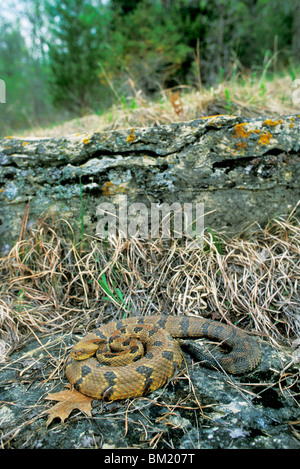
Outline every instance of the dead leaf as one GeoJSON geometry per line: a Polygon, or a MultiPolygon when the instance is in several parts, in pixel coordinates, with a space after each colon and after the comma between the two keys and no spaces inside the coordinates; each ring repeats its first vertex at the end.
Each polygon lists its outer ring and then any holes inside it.
{"type": "Polygon", "coordinates": [[[47,400],[52,400],[59,401],[50,410],[46,411],[49,415],[46,425],[48,427],[54,418],[60,418],[64,422],[66,418],[68,418],[70,414],[74,409],[78,409],[88,416],[92,418],[91,409],[91,403],[93,399],[80,393],[74,389],[70,389],[72,386],[66,386],[70,388],[57,393],[50,393],[44,398],[47,400]]]}
{"type": "Polygon", "coordinates": [[[179,91],[176,91],[172,93],[173,92],[169,91],[168,94],[169,99],[171,103],[176,114],[179,115],[183,113],[183,106],[180,98],[180,94],[179,91]]]}

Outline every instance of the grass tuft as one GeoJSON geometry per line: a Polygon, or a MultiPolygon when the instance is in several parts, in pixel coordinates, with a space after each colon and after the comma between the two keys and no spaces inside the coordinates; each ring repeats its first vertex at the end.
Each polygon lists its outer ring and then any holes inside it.
{"type": "Polygon", "coordinates": [[[263,73],[261,77],[253,75],[233,75],[233,77],[214,86],[205,88],[202,86],[197,88],[183,85],[167,90],[162,89],[159,98],[154,101],[145,96],[133,80],[129,80],[129,87],[131,91],[131,96],[126,97],[106,111],[100,115],[91,113],[82,117],[77,117],[65,122],[58,122],[50,127],[44,128],[35,127],[14,135],[21,137],[57,137],[69,134],[116,130],[133,127],[145,127],[194,120],[202,117],[220,114],[229,114],[246,117],[256,117],[264,115],[273,118],[299,113],[298,105],[292,102],[292,84],[294,78],[288,70],[268,77],[263,73]],[[124,105],[124,99],[135,105],[124,105]]]}

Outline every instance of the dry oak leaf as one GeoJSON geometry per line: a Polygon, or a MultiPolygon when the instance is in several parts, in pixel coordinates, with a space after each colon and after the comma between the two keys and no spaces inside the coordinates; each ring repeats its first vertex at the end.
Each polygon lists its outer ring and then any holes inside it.
{"type": "Polygon", "coordinates": [[[60,401],[49,410],[45,412],[50,414],[49,415],[46,425],[48,427],[54,418],[60,418],[64,422],[65,420],[70,414],[74,409],[78,409],[88,416],[92,418],[91,409],[91,403],[93,399],[80,393],[73,389],[70,390],[71,386],[67,386],[69,389],[56,393],[50,393],[44,398],[47,400],[51,400],[60,401]]]}

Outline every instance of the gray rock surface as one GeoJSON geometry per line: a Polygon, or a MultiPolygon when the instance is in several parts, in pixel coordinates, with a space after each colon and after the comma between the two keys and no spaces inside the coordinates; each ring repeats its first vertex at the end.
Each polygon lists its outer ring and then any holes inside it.
{"type": "Polygon", "coordinates": [[[286,378],[279,373],[290,363],[290,353],[274,349],[262,342],[262,361],[258,368],[251,373],[237,377],[228,376],[219,371],[209,370],[195,363],[186,355],[188,367],[166,386],[144,397],[133,400],[108,403],[94,400],[92,404],[92,418],[75,409],[64,423],[57,418],[46,428],[47,411],[56,403],[44,399],[48,393],[62,391],[67,381],[61,366],[59,376],[55,372],[57,365],[56,359],[65,347],[69,348],[73,342],[73,337],[56,335],[32,340],[21,349],[10,356],[8,361],[0,365],[0,444],[6,448],[104,448],[110,453],[118,448],[175,450],[218,449],[247,449],[251,448],[272,449],[300,449],[298,424],[300,419],[299,394],[299,383],[295,378],[298,368],[288,367],[286,378]]]}
{"type": "Polygon", "coordinates": [[[299,116],[284,117],[276,121],[264,118],[247,119],[229,116],[217,116],[187,122],[148,128],[140,128],[54,138],[28,139],[5,138],[0,141],[0,241],[2,251],[7,252],[13,241],[18,239],[26,207],[30,204],[27,229],[35,223],[40,214],[54,214],[68,221],[73,229],[78,232],[83,229],[88,234],[95,235],[97,226],[97,206],[101,203],[110,201],[118,208],[119,196],[126,196],[127,205],[136,202],[147,204],[176,203],[204,203],[205,226],[235,232],[253,222],[264,224],[269,218],[286,213],[290,205],[295,206],[299,198],[299,186],[300,168],[299,161],[300,145],[299,132],[300,120],[299,116]]]}

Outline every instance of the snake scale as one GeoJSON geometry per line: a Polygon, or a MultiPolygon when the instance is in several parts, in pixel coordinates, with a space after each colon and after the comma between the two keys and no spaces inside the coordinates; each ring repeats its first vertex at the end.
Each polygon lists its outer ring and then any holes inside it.
{"type": "Polygon", "coordinates": [[[111,322],[92,332],[74,346],[66,365],[66,376],[75,389],[88,396],[108,401],[145,395],[157,389],[167,382],[173,375],[176,369],[180,368],[182,361],[182,354],[179,344],[172,338],[194,338],[205,337],[215,339],[228,345],[230,349],[229,353],[218,352],[213,355],[198,351],[196,355],[198,359],[203,359],[205,365],[211,367],[215,366],[233,374],[242,374],[253,370],[260,362],[261,352],[257,342],[248,336],[238,328],[211,320],[202,318],[163,316],[140,316],[117,321],[111,322]],[[99,363],[100,355],[92,356],[98,347],[104,354],[104,363],[99,363]],[[131,354],[134,360],[131,364],[126,363],[131,354]],[[86,352],[90,347],[92,352],[86,352]],[[123,347],[129,351],[122,351],[123,347]],[[141,356],[144,348],[145,354],[141,356]],[[109,365],[111,359],[113,366],[109,365]],[[129,337],[133,340],[131,344],[129,337]]]}

